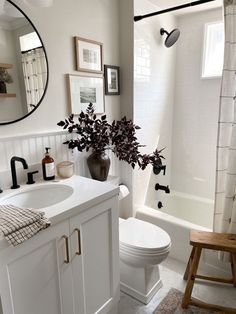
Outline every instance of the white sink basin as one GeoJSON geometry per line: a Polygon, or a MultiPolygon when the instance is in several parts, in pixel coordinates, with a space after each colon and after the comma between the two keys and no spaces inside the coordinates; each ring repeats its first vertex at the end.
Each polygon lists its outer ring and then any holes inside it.
{"type": "Polygon", "coordinates": [[[35,186],[31,188],[27,188],[24,190],[18,192],[14,192],[4,198],[0,200],[0,204],[11,204],[20,207],[39,209],[43,208],[48,207],[61,202],[65,200],[73,194],[73,188],[69,186],[61,184],[44,184],[46,185],[35,186]]]}

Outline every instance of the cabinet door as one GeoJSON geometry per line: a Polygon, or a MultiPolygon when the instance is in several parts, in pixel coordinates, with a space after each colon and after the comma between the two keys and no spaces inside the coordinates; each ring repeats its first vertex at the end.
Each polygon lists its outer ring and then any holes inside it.
{"type": "Polygon", "coordinates": [[[69,220],[48,228],[24,243],[15,248],[9,247],[0,252],[0,292],[2,300],[3,314],[74,314],[73,309],[73,288],[71,268],[70,264],[65,263],[66,253],[66,240],[63,235],[69,236],[69,220]]]}
{"type": "Polygon", "coordinates": [[[73,253],[72,267],[74,283],[75,301],[75,313],[81,313],[91,314],[98,313],[107,313],[111,308],[119,300],[119,247],[118,220],[117,197],[104,202],[86,211],[71,219],[71,244],[73,253]],[[83,290],[83,295],[78,292],[83,290]]]}

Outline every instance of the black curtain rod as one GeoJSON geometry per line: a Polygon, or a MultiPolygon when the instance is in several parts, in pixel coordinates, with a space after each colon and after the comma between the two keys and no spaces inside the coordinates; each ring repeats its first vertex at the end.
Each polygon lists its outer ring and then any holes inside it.
{"type": "Polygon", "coordinates": [[[151,17],[153,16],[162,14],[177,10],[179,10],[185,8],[200,5],[209,2],[216,1],[214,0],[200,0],[198,1],[190,2],[185,4],[174,7],[168,8],[164,10],[158,11],[144,15],[135,16],[134,19],[135,23],[136,22],[145,18],[151,17]]]}
{"type": "Polygon", "coordinates": [[[43,46],[39,46],[28,50],[22,51],[21,50],[21,54],[25,54],[38,49],[41,48],[43,48],[43,46]]]}

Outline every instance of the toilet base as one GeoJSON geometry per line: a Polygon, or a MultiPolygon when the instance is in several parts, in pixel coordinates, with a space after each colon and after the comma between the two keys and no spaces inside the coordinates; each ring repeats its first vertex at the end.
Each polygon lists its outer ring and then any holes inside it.
{"type": "Polygon", "coordinates": [[[131,296],[145,304],[148,304],[152,298],[162,286],[162,282],[160,278],[159,269],[158,265],[150,266],[145,268],[135,267],[128,265],[121,261],[120,262],[120,289],[125,293],[131,296]]]}

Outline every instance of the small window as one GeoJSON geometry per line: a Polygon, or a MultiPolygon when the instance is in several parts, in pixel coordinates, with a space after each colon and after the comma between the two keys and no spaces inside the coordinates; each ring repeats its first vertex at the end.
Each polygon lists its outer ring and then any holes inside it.
{"type": "Polygon", "coordinates": [[[224,52],[224,26],[223,22],[215,22],[211,23],[205,24],[204,47],[203,55],[202,72],[202,77],[205,78],[218,77],[222,75],[223,66],[224,52]]]}
{"type": "Polygon", "coordinates": [[[42,44],[36,32],[32,32],[22,36],[20,36],[20,43],[21,51],[23,52],[31,50],[42,46],[42,44]]]}

